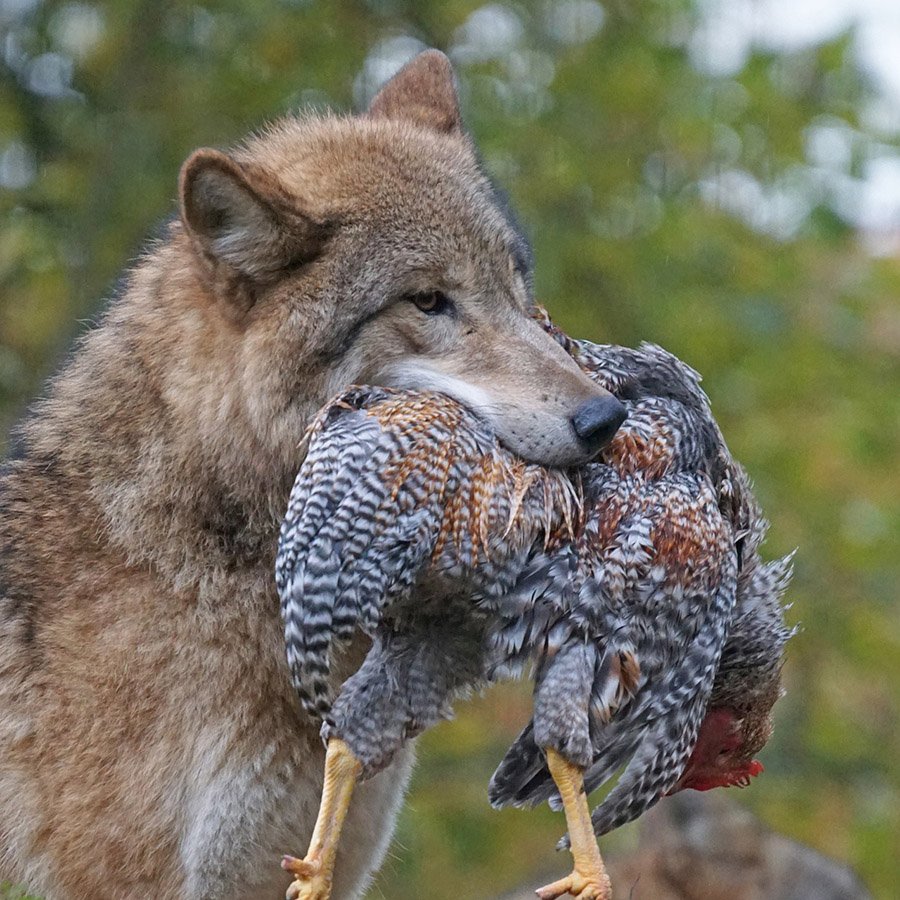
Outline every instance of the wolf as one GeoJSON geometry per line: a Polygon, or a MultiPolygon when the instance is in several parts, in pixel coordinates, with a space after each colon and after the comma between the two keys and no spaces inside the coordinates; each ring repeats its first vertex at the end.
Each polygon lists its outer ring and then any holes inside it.
{"type": "MultiPolygon", "coordinates": [[[[400,70],[361,115],[307,115],[283,119],[228,153],[203,148],[190,155],[180,174],[180,215],[128,276],[126,289],[85,337],[19,431],[20,455],[5,466],[0,490],[0,876],[49,900],[167,898],[246,900],[282,896],[290,878],[278,865],[280,854],[307,841],[316,815],[324,753],[317,730],[298,704],[289,679],[272,571],[279,525],[302,454],[301,439],[317,407],[353,382],[443,391],[484,416],[508,447],[529,460],[560,466],[584,462],[613,433],[623,416],[620,404],[586,377],[565,352],[531,319],[531,259],[528,247],[482,170],[472,141],[462,125],[452,67],[439,51],[426,51],[400,70]]],[[[358,898],[384,856],[413,762],[409,753],[361,788],[346,826],[334,897],[358,898]]],[[[366,651],[361,638],[336,668],[335,679],[344,680],[366,651]]]]}

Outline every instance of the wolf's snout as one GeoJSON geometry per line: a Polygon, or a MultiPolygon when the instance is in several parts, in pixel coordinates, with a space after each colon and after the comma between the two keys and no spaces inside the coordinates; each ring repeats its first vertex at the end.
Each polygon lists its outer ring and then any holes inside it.
{"type": "Polygon", "coordinates": [[[625,407],[612,395],[590,398],[580,406],[571,418],[571,424],[578,438],[590,451],[595,452],[610,440],[627,417],[625,407]]]}

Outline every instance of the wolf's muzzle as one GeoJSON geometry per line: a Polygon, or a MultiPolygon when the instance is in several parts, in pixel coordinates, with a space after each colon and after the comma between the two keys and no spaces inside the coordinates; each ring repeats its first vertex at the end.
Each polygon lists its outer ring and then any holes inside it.
{"type": "Polygon", "coordinates": [[[576,411],[570,420],[578,439],[592,452],[597,451],[611,439],[626,418],[626,408],[612,395],[593,398],[583,403],[576,411]]]}

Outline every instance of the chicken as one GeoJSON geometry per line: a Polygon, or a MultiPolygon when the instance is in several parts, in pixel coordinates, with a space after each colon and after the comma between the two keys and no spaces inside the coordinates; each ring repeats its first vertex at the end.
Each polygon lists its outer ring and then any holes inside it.
{"type": "Polygon", "coordinates": [[[752,516],[750,530],[740,547],[741,556],[735,609],[707,708],[694,749],[682,776],[669,793],[686,788],[703,791],[716,787],[747,786],[751,778],[763,772],[762,763],[752,758],[767,744],[773,729],[771,709],[782,694],[781,671],[785,644],[797,631],[786,627],[781,599],[790,580],[792,555],[767,563],[761,560],[757,550],[765,534],[765,522],[757,512],[752,516]]]}
{"type": "Polygon", "coordinates": [[[448,714],[454,697],[489,680],[535,671],[534,717],[502,762],[489,788],[494,805],[555,802],[565,809],[574,863],[572,874],[538,893],[542,897],[608,898],[610,889],[595,837],[637,816],[668,792],[745,781],[760,768],[751,757],[769,736],[769,711],[779,693],[782,649],[787,636],[779,600],[790,562],[763,564],[756,551],[765,529],[743,472],[731,459],[694,372],[656,346],[633,350],[574,341],[545,325],[596,380],[625,402],[629,417],[595,463],[569,473],[528,464],[504,450],[484,423],[448,397],[360,387],[326,406],[311,429],[308,449],[283,526],[276,572],[292,678],[305,708],[322,719],[328,751],[322,809],[306,860],[285,859],[297,878],[288,896],[320,900],[328,896],[334,851],[354,782],[381,770],[403,743],[448,714]],[[335,692],[330,687],[330,657],[358,628],[372,636],[372,647],[361,668],[335,692]],[[585,796],[626,764],[618,784],[591,817],[585,796]]]}
{"type": "Polygon", "coordinates": [[[323,719],[322,735],[328,746],[320,815],[305,860],[286,857],[283,865],[297,877],[287,896],[313,900],[326,900],[330,891],[337,842],[355,782],[381,771],[406,741],[449,714],[452,698],[486,680],[489,609],[480,610],[475,591],[494,596],[508,589],[538,543],[549,550],[573,538],[580,501],[575,483],[564,473],[526,464],[499,447],[490,429],[465,409],[444,395],[395,392],[377,388],[354,388],[325,407],[311,427],[306,458],[296,482],[282,528],[275,579],[281,597],[288,664],[302,704],[311,715],[323,719]],[[373,637],[372,647],[359,670],[344,683],[335,699],[329,683],[331,656],[358,628],[373,637]]]}
{"type": "MultiPolygon", "coordinates": [[[[745,783],[762,768],[752,757],[771,736],[770,710],[780,694],[781,660],[790,631],[786,629],[780,600],[790,575],[790,557],[764,564],[757,553],[767,528],[742,468],[730,457],[695,374],[659,348],[645,347],[638,351],[594,345],[559,337],[588,371],[602,374],[605,385],[629,406],[629,419],[602,456],[605,463],[584,478],[599,489],[578,541],[566,548],[565,578],[552,570],[561,562],[538,557],[507,599],[528,608],[543,591],[569,610],[568,621],[584,610],[589,622],[588,655],[603,647],[608,665],[618,663],[609,653],[610,636],[615,635],[620,651],[640,659],[641,683],[635,691],[618,672],[610,679],[601,666],[594,669],[606,680],[573,688],[565,673],[566,661],[551,655],[536,671],[535,718],[510,750],[491,782],[490,797],[495,806],[532,804],[548,799],[558,803],[540,751],[561,739],[578,740],[588,794],[609,779],[625,762],[629,764],[614,790],[593,815],[594,830],[599,836],[638,816],[663,794],[688,787],[699,789],[745,783]],[[582,706],[589,695],[593,720],[586,730],[582,706]],[[716,591],[734,612],[717,610],[716,591]],[[699,512],[707,515],[697,528],[699,512]]],[[[521,616],[513,609],[508,627],[515,636],[521,616]]]]}

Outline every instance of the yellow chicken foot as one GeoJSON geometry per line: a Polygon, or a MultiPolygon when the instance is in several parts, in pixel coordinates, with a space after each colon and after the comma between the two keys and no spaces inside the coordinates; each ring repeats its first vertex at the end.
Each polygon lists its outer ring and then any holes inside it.
{"type": "Polygon", "coordinates": [[[339,739],[330,739],[327,748],[323,792],[317,819],[306,857],[302,860],[285,855],[281,866],[296,877],[286,893],[287,900],[329,900],[332,888],[336,853],[343,824],[348,811],[353,791],[363,767],[350,750],[346,743],[339,739]]]}
{"type": "Polygon", "coordinates": [[[574,868],[569,876],[544,887],[535,892],[541,900],[554,900],[567,894],[585,900],[611,900],[611,883],[602,860],[592,824],[584,786],[583,771],[552,749],[547,749],[548,766],[562,798],[569,834],[571,851],[574,859],[574,868]]]}

